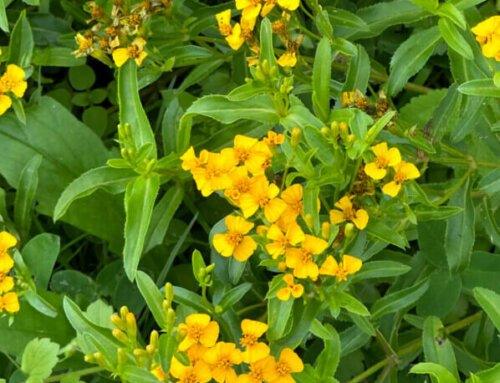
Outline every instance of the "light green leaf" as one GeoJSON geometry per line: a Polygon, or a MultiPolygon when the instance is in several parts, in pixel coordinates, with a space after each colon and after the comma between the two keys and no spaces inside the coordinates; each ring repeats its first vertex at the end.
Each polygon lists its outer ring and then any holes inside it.
{"type": "Polygon", "coordinates": [[[472,60],[474,57],[471,47],[468,43],[457,30],[455,26],[452,22],[445,18],[441,18],[438,22],[438,24],[441,35],[450,48],[451,48],[468,60],[472,60]]]}
{"type": "Polygon", "coordinates": [[[30,65],[33,52],[34,44],[33,35],[30,24],[26,16],[26,12],[22,11],[12,31],[9,46],[9,63],[13,63],[16,64],[22,68],[26,68],[30,65]]]}
{"type": "Polygon", "coordinates": [[[313,69],[313,89],[312,98],[314,111],[321,120],[325,122],[328,120],[330,109],[330,96],[329,81],[331,77],[331,64],[332,58],[330,41],[327,37],[323,37],[317,47],[315,57],[313,69]]]}
{"type": "Polygon", "coordinates": [[[489,97],[493,97],[497,98],[500,97],[500,88],[495,85],[492,79],[488,78],[489,79],[476,79],[468,81],[462,84],[458,87],[458,91],[463,94],[474,96],[489,97]]]}
{"type": "Polygon", "coordinates": [[[428,374],[436,378],[438,383],[457,383],[457,381],[453,375],[444,367],[438,364],[432,363],[420,363],[411,368],[410,373],[419,374],[428,374]]]}
{"type": "Polygon", "coordinates": [[[478,303],[488,316],[497,329],[500,331],[500,295],[488,289],[481,287],[477,287],[473,289],[474,297],[478,303]]]}
{"type": "Polygon", "coordinates": [[[439,1],[437,0],[411,0],[412,2],[413,3],[432,13],[439,7],[439,1]]]}
{"type": "Polygon", "coordinates": [[[9,32],[8,20],[7,18],[5,6],[5,0],[0,0],[0,29],[7,33],[9,32]]]}
{"type": "Polygon", "coordinates": [[[366,228],[365,229],[368,234],[376,238],[376,239],[390,243],[402,249],[406,248],[406,242],[403,236],[386,225],[380,221],[377,222],[370,220],[366,228]]]}
{"type": "Polygon", "coordinates": [[[23,248],[22,251],[23,258],[34,277],[37,288],[42,289],[47,289],[51,274],[60,250],[60,238],[56,235],[48,233],[42,233],[30,239],[23,248]]]}
{"type": "Polygon", "coordinates": [[[436,12],[437,15],[442,16],[447,18],[462,29],[466,29],[467,24],[464,16],[462,12],[450,2],[446,2],[441,4],[440,5],[436,12]]]}
{"type": "Polygon", "coordinates": [[[137,285],[141,294],[145,300],[147,305],[154,317],[156,322],[162,330],[166,330],[167,326],[166,315],[163,309],[163,302],[165,298],[164,296],[156,286],[153,280],[145,273],[141,271],[138,271],[136,276],[137,280],[137,285]]]}
{"type": "Polygon", "coordinates": [[[367,279],[378,278],[383,278],[392,277],[404,274],[410,271],[411,267],[399,262],[391,261],[374,261],[363,264],[361,270],[354,274],[351,278],[351,282],[356,282],[367,279]]]}
{"type": "Polygon", "coordinates": [[[285,329],[293,307],[294,299],[291,298],[287,301],[282,301],[277,298],[272,298],[268,300],[268,322],[269,328],[267,332],[267,337],[270,342],[272,342],[280,338],[284,335],[285,329]]]}
{"type": "Polygon", "coordinates": [[[31,225],[31,217],[32,207],[38,186],[38,170],[42,161],[42,156],[36,155],[26,164],[21,173],[19,178],[17,191],[14,203],[14,220],[20,233],[23,237],[28,233],[31,225]]]}
{"type": "Polygon", "coordinates": [[[321,379],[326,379],[334,376],[338,366],[340,358],[341,350],[341,345],[339,336],[337,332],[334,327],[329,324],[326,324],[325,327],[331,334],[330,338],[323,339],[324,347],[323,349],[317,358],[315,365],[316,371],[321,379]]]}
{"type": "Polygon", "coordinates": [[[80,66],[85,64],[85,58],[81,57],[79,58],[75,57],[72,53],[74,49],[63,47],[47,47],[42,49],[35,49],[32,59],[32,64],[40,66],[67,67],[80,66]]]}
{"type": "Polygon", "coordinates": [[[343,87],[343,91],[356,91],[358,88],[363,95],[366,91],[368,82],[370,75],[370,59],[365,49],[362,45],[358,44],[356,46],[357,50],[357,54],[351,58],[346,76],[346,80],[343,87]]]}
{"type": "Polygon", "coordinates": [[[221,313],[229,309],[236,303],[240,301],[243,297],[252,287],[251,283],[246,282],[233,288],[226,293],[224,295],[220,301],[218,305],[222,309],[221,313]]]}
{"type": "Polygon", "coordinates": [[[268,18],[264,18],[261,24],[260,29],[260,63],[261,63],[267,60],[269,67],[277,67],[277,62],[274,54],[273,45],[273,37],[271,23],[268,18]]]}
{"type": "Polygon", "coordinates": [[[344,308],[348,311],[362,316],[368,316],[371,314],[366,307],[358,300],[351,295],[347,293],[339,291],[334,291],[328,295],[328,300],[331,307],[340,307],[344,308]]]}
{"type": "Polygon", "coordinates": [[[50,376],[53,368],[57,364],[58,360],[59,345],[50,341],[48,338],[36,338],[29,342],[24,351],[22,358],[21,370],[28,376],[26,383],[42,383],[44,379],[50,376]]]}
{"type": "Polygon", "coordinates": [[[487,194],[493,195],[496,193],[500,192],[500,168],[492,170],[482,178],[478,184],[478,189],[483,192],[487,194]]]}

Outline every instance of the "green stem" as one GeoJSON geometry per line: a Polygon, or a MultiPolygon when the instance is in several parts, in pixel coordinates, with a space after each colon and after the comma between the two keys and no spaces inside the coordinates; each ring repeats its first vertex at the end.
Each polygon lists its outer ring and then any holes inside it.
{"type": "Polygon", "coordinates": [[[242,309],[237,312],[237,315],[240,316],[257,308],[263,307],[267,305],[268,304],[264,302],[260,302],[249,306],[242,309]]]}
{"type": "Polygon", "coordinates": [[[52,376],[44,380],[45,383],[52,382],[58,382],[64,378],[69,376],[73,376],[78,377],[86,375],[95,374],[97,373],[106,370],[102,367],[90,367],[92,368],[81,369],[83,370],[74,371],[57,375],[52,376]]]}

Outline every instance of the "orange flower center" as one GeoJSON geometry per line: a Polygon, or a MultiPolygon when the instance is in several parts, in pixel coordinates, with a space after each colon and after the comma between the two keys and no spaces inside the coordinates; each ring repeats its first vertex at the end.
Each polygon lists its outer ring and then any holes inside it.
{"type": "Polygon", "coordinates": [[[222,175],[222,171],[220,169],[213,167],[207,167],[206,169],[206,173],[208,178],[214,178],[219,177],[222,175]]]}
{"type": "Polygon", "coordinates": [[[342,264],[343,263],[340,263],[338,268],[336,272],[336,275],[339,281],[346,280],[347,280],[347,273],[345,269],[342,264]]]}
{"type": "Polygon", "coordinates": [[[346,220],[353,220],[351,219],[355,218],[355,212],[353,208],[351,207],[347,207],[343,209],[343,214],[346,220]]]}
{"type": "Polygon", "coordinates": [[[384,156],[378,156],[375,162],[378,168],[385,169],[388,167],[389,163],[388,159],[384,156]]]}
{"type": "Polygon", "coordinates": [[[240,339],[240,342],[243,347],[250,347],[256,344],[258,340],[258,339],[255,335],[251,334],[244,334],[243,338],[240,339]]]}
{"type": "Polygon", "coordinates": [[[305,265],[311,263],[313,259],[312,256],[312,254],[308,251],[304,249],[301,249],[301,263],[305,265]]]}
{"type": "Polygon", "coordinates": [[[231,245],[236,246],[240,244],[243,238],[243,235],[239,232],[233,231],[229,231],[226,238],[227,238],[227,240],[231,245]]]}
{"type": "Polygon", "coordinates": [[[250,154],[249,150],[248,150],[244,148],[234,148],[235,155],[238,160],[243,163],[247,161],[249,158],[250,154]]]}
{"type": "Polygon", "coordinates": [[[203,328],[200,326],[196,324],[195,324],[188,327],[188,333],[191,338],[197,341],[199,341],[201,337],[203,334],[203,328]]]}
{"type": "Polygon", "coordinates": [[[140,50],[135,46],[133,45],[127,48],[127,53],[130,58],[135,58],[139,56],[140,54],[140,50]]]}
{"type": "Polygon", "coordinates": [[[259,199],[259,204],[261,208],[265,208],[266,205],[270,202],[270,198],[266,196],[264,196],[259,199]]]}
{"type": "Polygon", "coordinates": [[[255,382],[263,382],[264,380],[263,372],[261,368],[255,368],[250,371],[249,376],[250,379],[255,382]]]}
{"type": "Polygon", "coordinates": [[[227,24],[223,24],[225,25],[221,25],[219,28],[220,31],[223,36],[227,36],[231,34],[232,30],[232,29],[231,25],[227,24]]]}
{"type": "Polygon", "coordinates": [[[276,371],[280,376],[284,376],[289,374],[291,372],[291,368],[290,367],[287,363],[283,361],[279,361],[276,365],[276,371]]]}
{"type": "Polygon", "coordinates": [[[196,373],[192,370],[185,375],[181,382],[184,383],[197,383],[198,381],[196,373]]]}
{"type": "Polygon", "coordinates": [[[298,200],[300,201],[297,201],[291,205],[292,209],[296,212],[295,213],[300,215],[303,211],[303,204],[302,200],[298,200]]]}
{"type": "Polygon", "coordinates": [[[232,366],[232,364],[228,355],[224,355],[219,358],[215,365],[218,368],[226,369],[230,369],[232,366]]]}
{"type": "Polygon", "coordinates": [[[91,38],[87,38],[83,40],[82,39],[79,45],[79,49],[83,51],[85,51],[92,47],[93,45],[93,41],[91,38]]]}
{"type": "Polygon", "coordinates": [[[236,185],[235,183],[235,188],[241,193],[245,193],[249,192],[250,188],[250,179],[245,177],[237,181],[236,185]]]}
{"type": "Polygon", "coordinates": [[[396,184],[402,184],[406,179],[406,175],[402,172],[397,172],[394,177],[394,180],[396,184]]]}

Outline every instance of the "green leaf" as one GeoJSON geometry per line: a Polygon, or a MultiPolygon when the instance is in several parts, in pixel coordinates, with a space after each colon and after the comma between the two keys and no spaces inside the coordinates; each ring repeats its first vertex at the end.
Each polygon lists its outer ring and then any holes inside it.
{"type": "Polygon", "coordinates": [[[429,282],[428,279],[424,279],[413,286],[391,293],[381,298],[375,302],[371,308],[372,318],[375,320],[389,313],[400,310],[407,309],[416,303],[419,298],[426,292],[429,286],[429,282]]]}
{"type": "Polygon", "coordinates": [[[154,317],[156,322],[162,330],[166,330],[167,326],[166,315],[163,309],[163,302],[165,298],[158,288],[156,286],[153,280],[145,273],[141,271],[138,271],[136,276],[137,280],[137,285],[147,305],[154,317]]]}
{"type": "Polygon", "coordinates": [[[368,54],[363,46],[359,44],[356,45],[357,50],[357,54],[351,58],[348,69],[345,82],[343,87],[343,91],[354,91],[358,89],[364,94],[366,91],[368,82],[370,75],[370,60],[368,54]]]}
{"type": "Polygon", "coordinates": [[[125,169],[112,168],[108,166],[103,166],[89,170],[84,173],[70,183],[64,190],[57,201],[54,210],[54,220],[57,220],[64,216],[68,209],[74,201],[90,195],[100,189],[102,189],[110,193],[114,194],[123,192],[129,182],[138,175],[132,170],[127,168],[125,169]]]}
{"type": "Polygon", "coordinates": [[[429,288],[425,294],[420,299],[417,304],[417,315],[424,317],[434,315],[442,319],[454,308],[459,298],[462,291],[462,281],[459,275],[451,275],[448,270],[435,270],[431,275],[429,288]]]}
{"type": "Polygon", "coordinates": [[[209,314],[213,313],[213,308],[208,302],[204,301],[202,297],[195,293],[191,291],[184,288],[178,286],[174,286],[174,302],[190,307],[197,311],[209,314]]]}
{"type": "Polygon", "coordinates": [[[228,310],[235,304],[240,301],[243,297],[252,287],[251,283],[246,282],[242,284],[235,287],[224,294],[218,305],[222,309],[221,313],[228,310]]]}
{"type": "Polygon", "coordinates": [[[34,44],[33,35],[30,24],[26,16],[26,12],[22,11],[12,31],[9,46],[9,63],[13,63],[22,68],[26,68],[30,65],[33,52],[34,44]]]}
{"type": "Polygon", "coordinates": [[[469,176],[460,189],[453,194],[449,201],[450,205],[462,208],[462,212],[453,216],[448,219],[447,224],[445,237],[446,255],[450,271],[454,273],[462,271],[469,265],[475,238],[475,230],[474,226],[475,218],[475,212],[471,194],[471,181],[469,176]]]}
{"type": "Polygon", "coordinates": [[[455,26],[452,22],[445,18],[441,18],[438,22],[438,24],[441,35],[450,48],[454,49],[455,51],[468,60],[473,60],[474,56],[471,48],[468,43],[457,30],[455,26]]]}
{"type": "Polygon", "coordinates": [[[437,15],[445,17],[458,26],[464,30],[467,26],[465,18],[462,12],[450,2],[446,2],[441,4],[440,5],[436,12],[437,15]]]}
{"type": "Polygon", "coordinates": [[[463,208],[455,206],[441,206],[435,207],[424,205],[417,205],[413,210],[413,211],[417,217],[417,221],[420,222],[435,220],[444,220],[459,213],[463,211],[463,208]]]}
{"type": "Polygon", "coordinates": [[[383,222],[370,220],[366,228],[365,229],[367,233],[377,239],[394,245],[402,249],[406,248],[406,242],[403,236],[389,227],[384,224],[383,222]]]}
{"type": "Polygon", "coordinates": [[[38,170],[42,161],[42,156],[36,155],[26,164],[21,173],[19,178],[17,191],[14,203],[14,220],[23,238],[27,233],[28,235],[31,224],[31,215],[32,207],[38,186],[38,170]]]}
{"type": "Polygon", "coordinates": [[[411,0],[412,2],[413,3],[428,11],[432,13],[439,7],[439,1],[437,0],[411,0]]]}
{"type": "Polygon", "coordinates": [[[369,129],[365,137],[364,136],[364,141],[367,145],[371,145],[378,135],[387,124],[391,121],[395,114],[395,112],[391,111],[382,116],[381,118],[377,120],[373,126],[369,129]]]}
{"type": "Polygon", "coordinates": [[[465,383],[495,383],[499,381],[500,377],[500,363],[497,363],[494,367],[484,370],[480,371],[475,374],[471,374],[471,378],[467,379],[465,383]]]}
{"type": "Polygon", "coordinates": [[[286,326],[291,314],[294,301],[291,297],[288,301],[282,301],[277,298],[272,298],[268,300],[268,323],[269,327],[267,333],[267,337],[270,342],[272,342],[282,337],[284,334],[286,326]]]}
{"type": "Polygon", "coordinates": [[[60,250],[60,240],[58,236],[50,233],[42,233],[30,239],[22,249],[22,255],[30,271],[33,275],[38,289],[47,289],[48,284],[58,255],[60,250]]]}
{"type": "Polygon", "coordinates": [[[153,148],[153,152],[152,156],[156,159],[156,141],[148,119],[140,100],[137,78],[137,66],[134,60],[128,60],[125,64],[118,69],[118,88],[119,114],[120,124],[125,125],[126,123],[130,124],[133,138],[134,138],[136,150],[146,144],[152,144],[153,148]]]}
{"type": "Polygon", "coordinates": [[[488,316],[497,329],[500,331],[500,295],[491,290],[481,287],[475,287],[473,290],[474,297],[475,299],[488,316]]]}
{"type": "Polygon", "coordinates": [[[203,63],[200,64],[190,71],[189,73],[183,80],[179,87],[175,89],[176,94],[178,95],[183,92],[189,87],[200,82],[210,75],[216,72],[216,71],[225,61],[218,59],[220,60],[214,60],[203,63]]]}
{"type": "Polygon", "coordinates": [[[323,349],[317,358],[315,365],[316,371],[321,379],[326,379],[334,376],[338,366],[340,358],[341,348],[340,339],[338,334],[334,327],[329,324],[326,324],[325,327],[331,334],[330,338],[323,339],[324,345],[323,349]]]}
{"type": "Polygon", "coordinates": [[[330,87],[329,81],[331,77],[331,67],[332,55],[330,41],[327,37],[323,37],[317,47],[314,61],[313,72],[313,77],[312,81],[313,87],[312,99],[314,112],[322,121],[326,122],[328,119],[330,111],[330,87]]]}
{"type": "Polygon", "coordinates": [[[145,240],[149,227],[156,198],[159,190],[160,182],[160,178],[158,174],[153,174],[149,175],[143,175],[131,180],[127,186],[125,197],[125,209],[126,213],[125,232],[125,243],[123,251],[125,272],[130,280],[134,280],[139,262],[142,254],[145,240]]]}
{"type": "Polygon", "coordinates": [[[365,279],[382,278],[392,277],[404,274],[410,271],[411,267],[401,263],[393,261],[372,261],[367,263],[363,264],[361,270],[354,274],[351,278],[351,282],[358,282],[365,279]]]}
{"type": "Polygon", "coordinates": [[[340,8],[336,8],[328,6],[326,9],[332,25],[340,27],[350,28],[353,29],[368,32],[370,29],[363,19],[355,14],[348,11],[340,8]]]}
{"type": "Polygon", "coordinates": [[[436,378],[438,383],[457,383],[457,381],[453,375],[444,367],[438,364],[432,363],[419,363],[410,369],[410,373],[419,374],[428,374],[436,378]]]}
{"type": "Polygon", "coordinates": [[[201,277],[201,276],[200,272],[206,268],[206,265],[202,255],[200,251],[196,249],[195,249],[192,254],[192,259],[191,263],[192,263],[193,274],[198,282],[200,283],[204,283],[204,281],[201,277]]]}
{"type": "Polygon", "coordinates": [[[50,341],[48,338],[36,338],[29,342],[24,351],[22,358],[21,370],[28,376],[27,383],[42,383],[44,379],[50,376],[54,367],[58,361],[59,345],[50,341]]]}
{"type": "Polygon", "coordinates": [[[458,375],[457,364],[451,342],[447,339],[443,339],[444,335],[439,332],[444,327],[439,318],[432,316],[428,316],[424,322],[422,338],[423,348],[426,361],[438,364],[444,367],[458,380],[458,375]]]}
{"type": "Polygon", "coordinates": [[[401,91],[409,78],[418,72],[425,64],[432,54],[436,45],[437,45],[441,38],[438,27],[437,26],[415,33],[397,48],[391,60],[391,71],[388,83],[388,94],[395,95],[401,91]]]}
{"type": "Polygon", "coordinates": [[[462,84],[458,87],[458,91],[463,94],[474,96],[489,97],[493,97],[497,98],[500,97],[500,89],[494,83],[492,79],[488,78],[489,79],[476,79],[468,81],[462,84]]]}
{"type": "MultiPolygon", "coordinates": [[[[153,383],[158,383],[158,380],[152,373],[145,369],[134,365],[126,365],[123,370],[122,375],[124,380],[130,382],[153,383]]],[[[133,60],[128,60],[131,61],[133,60]]]]}
{"type": "Polygon", "coordinates": [[[32,64],[40,66],[67,67],[81,66],[85,64],[85,58],[81,57],[79,58],[75,57],[72,53],[73,50],[71,48],[61,47],[48,47],[41,49],[35,49],[32,59],[32,64]]]}
{"type": "Polygon", "coordinates": [[[351,295],[347,293],[339,291],[332,291],[328,296],[328,301],[331,307],[341,307],[352,313],[357,314],[363,316],[368,316],[371,314],[366,307],[358,300],[351,295]]]}
{"type": "Polygon", "coordinates": [[[260,60],[259,58],[260,63],[267,61],[270,67],[277,67],[277,62],[274,54],[273,45],[273,39],[271,23],[268,18],[263,18],[260,28],[260,60]]]}
{"type": "Polygon", "coordinates": [[[5,0],[0,0],[0,29],[7,33],[9,32],[8,20],[7,18],[5,6],[5,0]]]}
{"type": "Polygon", "coordinates": [[[478,184],[478,189],[484,193],[493,195],[496,193],[500,192],[500,168],[492,170],[482,178],[478,184]]]}
{"type": "Polygon", "coordinates": [[[234,89],[227,95],[227,99],[231,101],[243,101],[248,99],[262,94],[268,92],[268,86],[259,82],[255,81],[251,81],[234,89]]]}
{"type": "Polygon", "coordinates": [[[159,350],[161,366],[163,371],[169,371],[171,363],[172,358],[176,351],[178,347],[178,343],[177,338],[169,334],[164,334],[160,335],[159,342],[159,350]]]}

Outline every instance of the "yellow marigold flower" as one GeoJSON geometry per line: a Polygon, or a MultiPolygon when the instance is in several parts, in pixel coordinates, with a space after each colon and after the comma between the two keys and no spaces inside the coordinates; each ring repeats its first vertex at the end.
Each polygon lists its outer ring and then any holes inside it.
{"type": "Polygon", "coordinates": [[[233,151],[235,158],[240,164],[244,164],[249,171],[254,175],[262,174],[265,169],[263,165],[272,154],[267,146],[263,142],[259,142],[257,139],[241,135],[236,135],[234,139],[233,151]]]}
{"type": "Polygon", "coordinates": [[[162,369],[161,365],[158,364],[149,371],[161,382],[163,382],[165,378],[165,375],[163,370],[162,369]]]}
{"type": "Polygon", "coordinates": [[[288,248],[286,251],[286,263],[287,267],[294,269],[293,272],[294,276],[298,278],[311,278],[312,280],[316,280],[318,275],[318,267],[313,259],[313,255],[319,255],[328,247],[328,243],[324,240],[310,235],[305,235],[305,239],[302,242],[300,248],[288,248]]]}
{"type": "Polygon", "coordinates": [[[23,80],[25,76],[25,71],[18,66],[14,64],[7,65],[7,69],[3,76],[0,79],[0,87],[3,91],[1,92],[10,91],[19,98],[23,97],[25,92],[27,88],[27,82],[23,80]]]}
{"type": "Polygon", "coordinates": [[[2,273],[1,275],[0,273],[0,294],[3,293],[7,292],[13,289],[14,285],[14,280],[11,276],[7,276],[7,275],[2,273]]]}
{"type": "Polygon", "coordinates": [[[394,180],[385,185],[382,190],[386,194],[394,198],[399,192],[403,184],[406,180],[415,179],[420,176],[420,172],[414,164],[402,161],[395,166],[395,171],[394,180]]]}
{"type": "Polygon", "coordinates": [[[231,34],[232,30],[231,23],[230,24],[231,16],[231,8],[216,14],[216,18],[217,20],[220,33],[224,36],[228,36],[231,34]]]}
{"type": "Polygon", "coordinates": [[[289,226],[285,233],[282,232],[279,227],[275,224],[271,225],[267,233],[267,238],[273,241],[273,242],[266,245],[267,250],[273,259],[275,259],[281,255],[285,253],[286,249],[291,246],[296,246],[306,238],[302,230],[298,224],[294,223],[289,226]]]}
{"type": "Polygon", "coordinates": [[[362,265],[362,261],[355,257],[346,254],[343,257],[342,262],[338,263],[336,259],[332,256],[328,256],[322,265],[319,271],[320,275],[325,275],[336,276],[338,282],[345,280],[347,280],[347,276],[355,273],[361,269],[362,265]]]}
{"type": "Polygon", "coordinates": [[[335,224],[341,223],[345,221],[352,221],[359,230],[363,230],[366,226],[368,222],[369,218],[368,213],[363,209],[356,209],[353,205],[350,198],[347,196],[343,196],[339,201],[335,203],[335,206],[341,210],[330,210],[330,223],[335,224]]]}
{"type": "Polygon", "coordinates": [[[242,45],[245,41],[245,38],[240,24],[236,23],[234,27],[233,27],[230,35],[226,36],[225,40],[226,40],[229,46],[234,50],[238,50],[242,45]]]}
{"type": "Polygon", "coordinates": [[[470,30],[476,35],[476,40],[481,44],[482,52],[484,56],[489,58],[494,57],[500,62],[500,16],[496,15],[498,16],[493,16],[479,23],[470,30]]]}
{"type": "Polygon", "coordinates": [[[217,344],[206,352],[204,356],[204,360],[210,366],[213,379],[219,383],[235,383],[237,380],[237,376],[232,366],[240,364],[242,361],[242,352],[238,349],[236,347],[234,343],[218,342],[217,344]]]}
{"type": "Polygon", "coordinates": [[[289,11],[293,11],[297,9],[299,7],[300,1],[301,0],[266,0],[266,1],[263,7],[262,6],[261,16],[264,17],[269,13],[271,12],[274,7],[276,3],[278,3],[280,7],[289,11]]]}
{"type": "Polygon", "coordinates": [[[218,153],[208,153],[205,167],[200,167],[191,169],[191,172],[199,190],[200,190],[203,196],[208,196],[215,191],[225,189],[231,186],[231,180],[229,173],[236,165],[233,153],[231,149],[225,149],[218,153]]]}
{"type": "Polygon", "coordinates": [[[0,273],[5,274],[9,272],[15,264],[13,260],[8,253],[9,249],[17,245],[17,239],[13,235],[3,230],[0,234],[0,273]]]}
{"type": "Polygon", "coordinates": [[[10,292],[2,296],[0,296],[0,312],[1,312],[5,309],[7,312],[14,313],[19,311],[20,307],[17,294],[14,292],[10,292]]]}
{"type": "Polygon", "coordinates": [[[383,178],[386,176],[388,167],[393,167],[397,165],[401,160],[401,156],[399,150],[395,148],[388,149],[387,142],[383,142],[377,145],[376,145],[371,148],[376,156],[376,158],[374,162],[367,163],[364,168],[365,173],[372,178],[378,180],[383,178]]]}
{"type": "Polygon", "coordinates": [[[274,359],[272,356],[268,356],[249,364],[249,373],[240,375],[238,378],[238,383],[262,383],[268,380],[268,378],[266,375],[266,369],[269,364],[274,363],[274,359]]]}
{"type": "Polygon", "coordinates": [[[290,186],[281,193],[281,198],[286,204],[286,208],[282,214],[282,218],[285,224],[292,222],[295,222],[296,218],[303,213],[303,186],[299,184],[295,184],[290,186]]]}
{"type": "Polygon", "coordinates": [[[238,10],[242,10],[241,21],[246,23],[251,31],[253,30],[258,16],[262,7],[260,0],[236,0],[236,7],[238,10]]]}
{"type": "Polygon", "coordinates": [[[12,101],[10,97],[4,94],[3,93],[1,89],[0,90],[0,116],[4,114],[11,106],[12,105],[12,101]]]}
{"type": "Polygon", "coordinates": [[[203,344],[196,343],[189,347],[185,352],[186,353],[191,364],[191,365],[195,365],[198,361],[203,360],[203,357],[206,352],[206,351],[210,348],[202,345],[203,344]]]}
{"type": "Polygon", "coordinates": [[[212,377],[209,366],[202,361],[198,361],[196,364],[192,365],[186,366],[181,363],[174,357],[171,362],[170,373],[173,377],[177,378],[179,383],[206,383],[210,381],[212,377]]]}
{"type": "Polygon", "coordinates": [[[74,37],[78,45],[78,49],[73,52],[73,54],[77,57],[84,57],[90,54],[95,50],[94,45],[93,35],[91,33],[87,33],[84,35],[77,33],[78,34],[74,37]]]}
{"type": "Polygon", "coordinates": [[[232,215],[230,215],[225,218],[225,222],[228,232],[224,234],[220,233],[216,234],[213,239],[213,244],[215,248],[222,256],[227,257],[234,256],[237,260],[242,262],[247,260],[254,252],[257,247],[256,242],[249,236],[245,235],[254,227],[253,223],[247,221],[241,217],[232,215]]]}
{"type": "Polygon", "coordinates": [[[242,195],[240,199],[240,207],[245,218],[251,217],[261,207],[264,211],[264,215],[269,222],[275,222],[280,216],[286,208],[286,203],[281,199],[277,197],[279,193],[279,188],[274,184],[270,184],[264,175],[252,178],[252,185],[249,193],[242,195]]]}
{"type": "Polygon", "coordinates": [[[291,51],[287,51],[279,57],[277,61],[278,65],[282,66],[283,67],[293,67],[297,64],[297,59],[296,52],[291,51]]]}
{"type": "Polygon", "coordinates": [[[285,137],[283,134],[278,134],[273,131],[269,131],[266,137],[263,138],[263,142],[269,147],[274,147],[274,146],[283,144],[285,137]]]}
{"type": "Polygon", "coordinates": [[[199,168],[205,165],[208,161],[208,156],[209,152],[205,150],[202,150],[199,157],[196,157],[195,152],[192,146],[179,158],[182,160],[182,165],[181,165],[184,170],[190,171],[196,168],[199,168]]]}
{"type": "Polygon", "coordinates": [[[217,340],[219,335],[219,326],[217,322],[210,320],[210,316],[206,314],[192,314],[186,317],[186,321],[178,326],[178,331],[187,334],[179,345],[179,350],[184,351],[196,344],[200,344],[206,347],[213,347],[217,340]]]}
{"type": "Polygon", "coordinates": [[[246,349],[243,353],[243,360],[247,363],[253,363],[268,356],[270,352],[269,346],[262,342],[257,341],[268,329],[268,325],[264,323],[257,321],[245,319],[241,322],[242,336],[239,343],[246,349]]]}
{"type": "Polygon", "coordinates": [[[301,372],[304,368],[303,362],[297,354],[293,350],[289,348],[283,349],[277,362],[273,361],[273,362],[266,366],[265,373],[267,377],[267,383],[294,383],[295,381],[291,375],[293,373],[301,372]]]}
{"type": "Polygon", "coordinates": [[[303,285],[299,283],[295,284],[294,279],[292,274],[284,274],[283,281],[288,285],[277,292],[277,298],[283,301],[288,301],[291,294],[294,298],[298,298],[303,295],[304,289],[303,285]]]}
{"type": "Polygon", "coordinates": [[[251,183],[251,179],[248,175],[247,167],[243,166],[239,166],[234,169],[230,172],[229,176],[231,180],[231,186],[224,190],[224,195],[231,200],[231,202],[237,206],[239,206],[239,200],[242,195],[250,191],[251,183]]]}
{"type": "Polygon", "coordinates": [[[120,67],[130,58],[134,59],[137,65],[140,66],[145,58],[147,57],[147,53],[143,49],[147,42],[141,37],[136,37],[133,41],[130,46],[123,48],[119,48],[114,50],[112,54],[115,63],[117,67],[120,67]]]}

